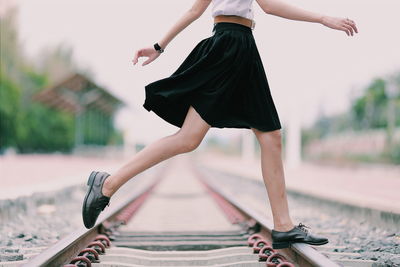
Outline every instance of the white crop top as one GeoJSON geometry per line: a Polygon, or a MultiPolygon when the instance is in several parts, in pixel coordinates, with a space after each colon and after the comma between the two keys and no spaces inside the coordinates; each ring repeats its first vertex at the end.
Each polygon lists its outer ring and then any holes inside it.
{"type": "Polygon", "coordinates": [[[235,15],[243,17],[250,19],[254,19],[254,15],[252,5],[253,0],[212,0],[213,7],[212,8],[212,17],[214,17],[218,15],[235,15]]]}

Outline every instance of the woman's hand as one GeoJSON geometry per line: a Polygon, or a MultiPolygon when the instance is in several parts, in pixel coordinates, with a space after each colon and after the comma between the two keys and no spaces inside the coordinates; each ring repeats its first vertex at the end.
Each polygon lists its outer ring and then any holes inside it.
{"type": "Polygon", "coordinates": [[[135,53],[134,59],[132,60],[134,65],[138,62],[138,58],[143,57],[148,57],[148,59],[142,63],[142,66],[146,65],[151,62],[155,60],[160,54],[159,52],[154,49],[154,47],[146,47],[148,48],[143,48],[139,50],[138,49],[135,53]]]}
{"type": "Polygon", "coordinates": [[[356,26],[354,21],[347,18],[341,18],[328,16],[324,16],[321,23],[326,26],[330,28],[345,31],[348,36],[353,36],[354,32],[358,33],[358,30],[356,26]]]}

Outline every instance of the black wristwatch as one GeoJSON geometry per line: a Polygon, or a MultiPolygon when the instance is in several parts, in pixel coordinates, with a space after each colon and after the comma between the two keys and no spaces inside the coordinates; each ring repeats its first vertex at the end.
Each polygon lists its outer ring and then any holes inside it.
{"type": "Polygon", "coordinates": [[[165,50],[161,48],[158,43],[155,43],[154,46],[155,50],[159,52],[159,53],[163,53],[164,51],[165,50]]]}

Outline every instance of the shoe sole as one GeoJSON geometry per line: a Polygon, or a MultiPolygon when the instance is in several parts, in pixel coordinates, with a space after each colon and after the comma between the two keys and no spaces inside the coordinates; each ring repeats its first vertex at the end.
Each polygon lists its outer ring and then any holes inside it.
{"type": "Polygon", "coordinates": [[[88,179],[87,184],[89,187],[89,188],[85,196],[82,209],[82,215],[85,227],[89,229],[90,228],[94,225],[90,226],[88,223],[85,219],[86,218],[85,214],[87,202],[88,197],[90,194],[92,190],[93,185],[95,180],[95,178],[98,172],[92,171],[88,179]]]}
{"type": "Polygon", "coordinates": [[[272,248],[274,249],[278,249],[289,248],[292,244],[297,243],[305,243],[311,245],[323,245],[328,243],[330,241],[318,242],[304,242],[299,241],[295,242],[278,242],[272,243],[272,248]]]}

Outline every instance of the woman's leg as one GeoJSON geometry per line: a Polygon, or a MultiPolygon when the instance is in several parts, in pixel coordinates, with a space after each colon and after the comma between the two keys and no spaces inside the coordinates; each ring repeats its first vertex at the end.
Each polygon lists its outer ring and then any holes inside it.
{"type": "Polygon", "coordinates": [[[160,162],[178,154],[189,152],[198,147],[207,132],[211,126],[204,121],[191,105],[181,128],[174,134],[162,138],[150,144],[133,156],[131,160],[124,165],[117,171],[106,179],[103,186],[102,193],[106,196],[111,196],[125,183],[133,177],[160,162]]]}
{"type": "Polygon", "coordinates": [[[281,132],[280,130],[265,132],[252,128],[261,147],[261,163],[263,179],[266,187],[272,211],[274,226],[274,230],[279,231],[290,231],[294,226],[291,220],[289,213],[286,191],[281,151],[282,151],[281,132]]]}

